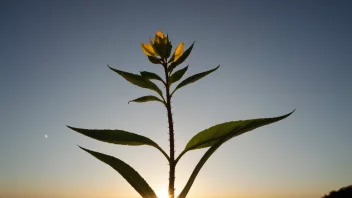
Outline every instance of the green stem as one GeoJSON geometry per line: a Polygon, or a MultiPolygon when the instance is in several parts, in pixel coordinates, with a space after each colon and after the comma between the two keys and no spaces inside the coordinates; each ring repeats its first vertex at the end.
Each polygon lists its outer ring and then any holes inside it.
{"type": "Polygon", "coordinates": [[[166,86],[166,104],[168,120],[169,128],[169,133],[170,149],[169,164],[170,168],[169,175],[169,185],[168,190],[169,198],[174,198],[174,193],[175,187],[174,189],[175,179],[175,168],[176,164],[175,162],[174,137],[173,119],[171,109],[171,96],[170,91],[169,74],[167,70],[167,64],[166,61],[163,65],[165,70],[166,86]]]}

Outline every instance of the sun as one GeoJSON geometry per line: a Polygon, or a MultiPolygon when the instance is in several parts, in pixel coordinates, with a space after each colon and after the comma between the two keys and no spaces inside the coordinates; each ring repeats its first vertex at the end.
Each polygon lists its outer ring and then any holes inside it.
{"type": "Polygon", "coordinates": [[[158,193],[156,193],[158,198],[168,198],[168,191],[164,189],[161,189],[156,192],[158,193]]]}

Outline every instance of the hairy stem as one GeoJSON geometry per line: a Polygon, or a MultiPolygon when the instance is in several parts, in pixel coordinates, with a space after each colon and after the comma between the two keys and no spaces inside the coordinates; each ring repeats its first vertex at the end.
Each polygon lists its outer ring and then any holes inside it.
{"type": "Polygon", "coordinates": [[[169,185],[168,190],[169,198],[174,198],[174,193],[175,187],[174,189],[175,179],[175,168],[176,164],[175,162],[174,137],[173,120],[171,108],[171,101],[170,86],[169,75],[167,69],[167,63],[163,64],[165,70],[166,86],[166,104],[168,120],[169,127],[169,131],[170,151],[170,156],[169,164],[170,168],[169,175],[169,185]]]}

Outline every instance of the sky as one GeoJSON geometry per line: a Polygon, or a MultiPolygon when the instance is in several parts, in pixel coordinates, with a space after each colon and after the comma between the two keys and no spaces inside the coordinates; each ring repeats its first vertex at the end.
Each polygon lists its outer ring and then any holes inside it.
{"type": "MultiPolygon", "coordinates": [[[[0,197],[15,198],[117,198],[136,198],[141,196],[115,170],[81,150],[77,145],[114,156],[126,162],[139,172],[156,192],[166,191],[168,184],[168,163],[160,152],[149,146],[125,146],[103,143],[74,132],[65,126],[69,125],[80,128],[125,130],[149,137],[169,153],[166,109],[159,103],[127,103],[128,101],[154,92],[134,86],[112,71],[107,66],[133,73],[146,70],[162,75],[162,66],[151,64],[141,50],[140,43],[149,43],[149,38],[159,30],[168,35],[174,46],[183,41],[186,48],[196,41],[190,57],[179,68],[190,65],[185,77],[220,66],[217,71],[198,81],[177,91],[172,100],[175,128],[176,156],[180,153],[191,138],[199,132],[211,126],[228,121],[279,116],[297,109],[291,116],[281,121],[255,130],[232,139],[220,147],[204,165],[188,194],[190,198],[208,198],[212,197],[229,198],[316,198],[345,186],[352,184],[352,158],[350,154],[352,135],[350,128],[352,106],[351,75],[352,47],[352,5],[350,1],[230,1],[226,0],[208,1],[46,1],[0,1],[0,159],[0,197]]],[[[181,159],[176,169],[176,193],[181,191],[195,166],[207,149],[201,149],[189,152],[181,159]]]]}

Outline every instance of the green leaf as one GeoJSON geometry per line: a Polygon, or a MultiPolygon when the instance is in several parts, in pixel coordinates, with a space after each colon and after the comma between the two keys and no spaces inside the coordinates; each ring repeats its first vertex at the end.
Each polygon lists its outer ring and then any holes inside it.
{"type": "Polygon", "coordinates": [[[126,72],[112,68],[108,65],[109,68],[124,78],[131,83],[137,86],[148,89],[156,91],[161,97],[162,95],[162,91],[152,82],[148,79],[142,76],[135,74],[127,72],[126,72]]]}
{"type": "Polygon", "coordinates": [[[164,104],[165,104],[164,101],[161,100],[155,96],[149,95],[148,96],[144,96],[130,101],[128,103],[132,102],[136,102],[140,103],[152,101],[158,101],[164,104]]]}
{"type": "MultiPolygon", "coordinates": [[[[171,63],[168,68],[168,72],[171,73],[173,70],[174,69],[179,65],[185,61],[186,59],[190,54],[193,48],[195,41],[194,41],[190,47],[185,51],[183,53],[176,61],[171,63]]],[[[174,57],[173,55],[172,58],[171,57],[170,61],[173,61],[174,57]]]]}
{"type": "Polygon", "coordinates": [[[183,76],[187,70],[188,68],[188,64],[186,67],[177,71],[173,74],[171,75],[170,80],[170,85],[175,82],[179,81],[183,76]]]}
{"type": "Polygon", "coordinates": [[[177,198],[185,198],[194,182],[196,177],[205,163],[216,150],[224,143],[230,139],[234,137],[259,127],[279,121],[287,117],[292,114],[295,110],[290,113],[279,117],[269,118],[262,118],[250,120],[238,121],[225,123],[218,125],[214,126],[199,133],[190,140],[185,149],[176,160],[176,164],[181,157],[189,150],[202,148],[210,146],[210,147],[200,160],[196,166],[183,190],[177,198]]]}
{"type": "Polygon", "coordinates": [[[138,172],[136,171],[130,166],[121,160],[117,158],[108,155],[93,151],[89,150],[79,146],[81,149],[87,152],[101,161],[107,164],[120,173],[135,190],[144,198],[157,198],[156,194],[146,181],[142,178],[138,172]]]}
{"type": "Polygon", "coordinates": [[[158,80],[164,83],[165,84],[162,78],[158,75],[154,73],[146,71],[142,71],[141,73],[140,71],[141,76],[142,76],[148,79],[153,80],[158,80]]]}
{"type": "Polygon", "coordinates": [[[276,122],[285,118],[292,114],[295,111],[293,111],[285,115],[279,117],[267,118],[262,118],[247,120],[243,120],[228,122],[216,125],[202,131],[195,135],[188,143],[185,148],[186,151],[191,150],[209,147],[213,145],[220,139],[224,137],[227,137],[226,141],[234,137],[250,131],[262,126],[270,124],[276,122]]]}
{"type": "Polygon", "coordinates": [[[150,62],[154,64],[160,64],[160,61],[155,57],[151,56],[147,56],[150,62]]]}
{"type": "Polygon", "coordinates": [[[159,145],[150,139],[144,136],[143,136],[133,133],[121,130],[96,129],[85,129],[72,127],[70,126],[66,126],[69,128],[79,133],[94,139],[104,142],[116,144],[133,146],[146,145],[152,146],[156,148],[163,153],[165,157],[169,160],[169,158],[167,154],[159,147],[159,145]]]}
{"type": "Polygon", "coordinates": [[[220,65],[215,68],[211,70],[199,73],[189,77],[181,82],[182,83],[178,84],[174,91],[173,91],[171,95],[173,95],[174,92],[179,89],[187,85],[195,82],[211,73],[218,69],[220,66],[220,65]]]}

